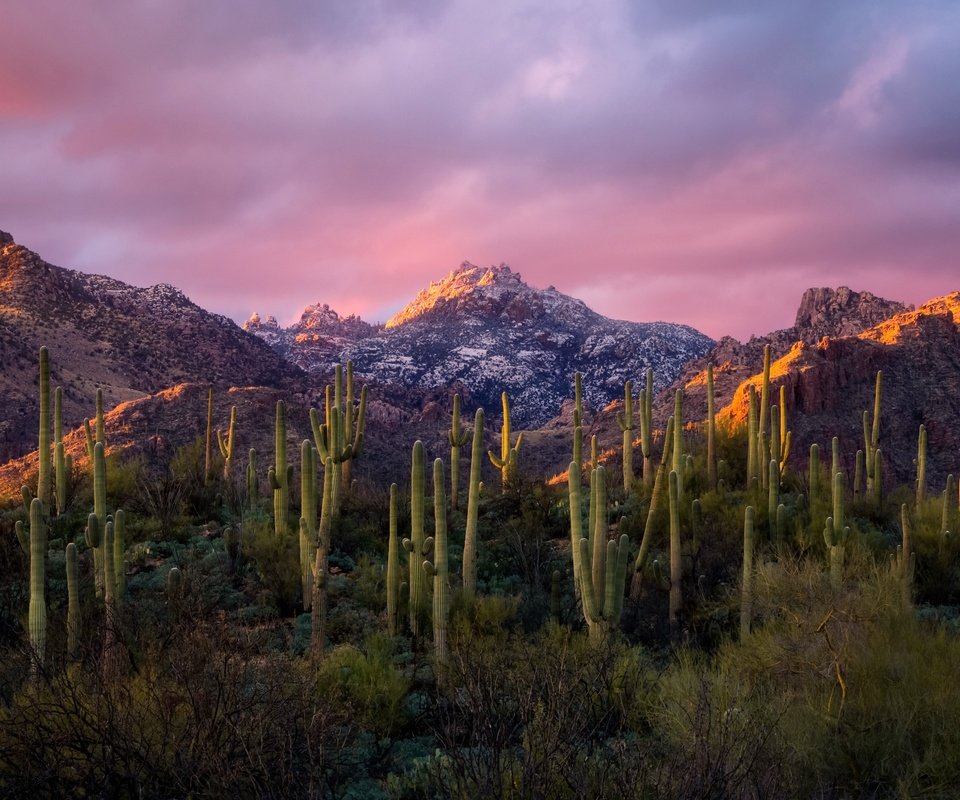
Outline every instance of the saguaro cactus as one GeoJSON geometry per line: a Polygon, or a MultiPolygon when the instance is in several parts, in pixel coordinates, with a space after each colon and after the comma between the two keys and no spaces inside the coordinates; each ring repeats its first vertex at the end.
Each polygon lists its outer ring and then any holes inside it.
{"type": "Polygon", "coordinates": [[[874,406],[872,421],[867,410],[863,414],[863,422],[864,444],[866,467],[866,487],[868,495],[873,493],[874,470],[876,465],[876,458],[875,453],[879,446],[881,397],[882,393],[882,371],[878,371],[876,376],[874,406]]]}
{"type": "Polygon", "coordinates": [[[481,408],[476,411],[473,435],[468,493],[468,501],[463,556],[463,590],[465,599],[469,601],[476,595],[476,556],[478,532],[478,512],[480,492],[480,480],[483,452],[483,432],[485,421],[484,412],[481,408]]]}
{"type": "Polygon", "coordinates": [[[278,399],[276,406],[275,433],[275,465],[268,471],[268,479],[274,495],[274,513],[275,531],[278,536],[284,536],[288,533],[287,520],[289,508],[289,487],[292,476],[292,466],[287,463],[285,403],[278,399]]]}
{"type": "Polygon", "coordinates": [[[759,412],[757,441],[758,451],[758,470],[762,482],[766,489],[767,471],[761,467],[767,463],[766,453],[768,449],[767,442],[767,413],[770,400],[769,396],[771,363],[771,348],[769,344],[764,346],[764,355],[762,377],[761,392],[759,400],[759,412]]]}
{"type": "Polygon", "coordinates": [[[647,368],[645,385],[642,391],[639,404],[641,439],[641,449],[643,456],[643,481],[645,486],[650,487],[654,484],[654,471],[652,465],[652,419],[653,387],[654,381],[652,368],[647,368]]]}
{"type": "Polygon", "coordinates": [[[682,390],[677,388],[675,396],[673,435],[672,462],[672,471],[677,472],[679,497],[683,495],[684,468],[685,460],[683,450],[682,433],[683,429],[682,416],[682,390]]]}
{"type": "Polygon", "coordinates": [[[411,537],[403,539],[403,546],[409,555],[409,618],[411,634],[415,637],[421,636],[423,623],[426,617],[428,604],[426,577],[422,564],[433,548],[433,537],[425,537],[424,520],[424,475],[425,453],[422,441],[418,440],[413,445],[411,475],[411,537]]]}
{"type": "MultiPolygon", "coordinates": [[[[629,539],[624,533],[618,541],[606,541],[606,525],[596,524],[590,534],[592,541],[582,537],[581,497],[580,490],[581,478],[579,465],[572,461],[569,466],[568,479],[571,525],[571,540],[576,543],[573,549],[574,580],[579,589],[584,617],[588,625],[591,639],[597,641],[604,639],[610,631],[618,626],[622,611],[629,539]],[[593,553],[603,550],[604,569],[597,573],[593,553]],[[598,584],[596,577],[601,571],[602,575],[598,584]],[[604,537],[601,543],[595,539],[599,536],[604,537]]],[[[605,481],[604,468],[599,466],[591,476],[592,492],[605,481]]],[[[606,509],[596,518],[606,520],[606,509]]]]}
{"type": "Polygon", "coordinates": [[[259,483],[256,471],[256,449],[250,448],[248,452],[248,463],[246,476],[247,482],[247,499],[248,507],[251,511],[257,507],[259,499],[259,483]]]}
{"type": "Polygon", "coordinates": [[[45,580],[46,534],[43,509],[43,504],[39,498],[34,498],[30,505],[30,531],[29,535],[30,559],[29,634],[30,638],[32,671],[35,677],[39,674],[43,667],[45,651],[47,617],[45,599],[45,580]]]}
{"type": "Polygon", "coordinates": [[[303,440],[301,444],[301,516],[299,522],[299,545],[301,572],[302,600],[305,611],[311,608],[313,594],[313,571],[316,558],[317,523],[317,501],[316,454],[309,440],[303,440]]]}
{"type": "Polygon", "coordinates": [[[623,434],[623,485],[625,494],[630,491],[633,481],[633,443],[634,433],[632,391],[632,382],[627,380],[624,385],[624,407],[623,412],[618,412],[617,417],[618,424],[623,434]]]}
{"type": "Polygon", "coordinates": [[[398,485],[394,483],[390,485],[389,496],[389,524],[386,578],[387,622],[389,636],[395,636],[398,632],[400,582],[400,565],[399,556],[400,544],[398,538],[398,485]]]}
{"type": "Polygon", "coordinates": [[[72,468],[72,457],[66,453],[63,440],[62,405],[63,389],[58,386],[55,391],[54,398],[54,490],[57,514],[61,514],[66,510],[68,481],[72,468]]]}
{"type": "Polygon", "coordinates": [[[217,435],[217,439],[220,452],[224,462],[223,471],[223,477],[225,481],[230,480],[232,473],[235,429],[236,423],[237,410],[236,406],[232,406],[230,412],[230,417],[228,429],[226,435],[218,428],[217,435]]]}
{"type": "Polygon", "coordinates": [[[67,622],[67,634],[68,638],[67,647],[69,657],[74,658],[77,654],[80,630],[79,581],[77,553],[76,545],[72,541],[66,545],[65,554],[68,599],[67,622]]]}
{"type": "Polygon", "coordinates": [[[833,517],[827,517],[824,533],[824,539],[828,552],[831,585],[837,590],[842,586],[845,555],[845,545],[850,533],[849,527],[839,528],[835,525],[833,517]]]}
{"type": "Polygon", "coordinates": [[[511,419],[509,402],[507,392],[502,392],[503,421],[501,431],[501,456],[497,456],[492,451],[488,451],[488,455],[492,464],[501,471],[501,479],[502,489],[506,490],[509,483],[517,476],[519,453],[523,438],[523,433],[519,434],[515,445],[511,445],[511,419]]]}
{"type": "Polygon", "coordinates": [[[433,627],[435,664],[441,667],[447,663],[447,625],[450,603],[450,591],[448,567],[447,538],[447,525],[444,469],[442,460],[438,458],[433,464],[435,526],[433,550],[433,561],[424,560],[422,566],[426,575],[433,578],[433,627]]]}
{"type": "Polygon", "coordinates": [[[926,493],[926,464],[927,442],[927,435],[925,426],[921,424],[919,428],[918,444],[916,464],[917,468],[916,479],[916,504],[919,505],[924,501],[926,493]]]}
{"type": "Polygon", "coordinates": [[[707,450],[706,456],[707,460],[707,484],[711,491],[716,490],[717,482],[715,401],[713,366],[708,364],[707,371],[707,450]]]}
{"type": "Polygon", "coordinates": [[[679,509],[679,477],[675,471],[671,471],[669,478],[670,534],[670,577],[669,600],[669,619],[671,638],[677,640],[680,634],[679,615],[682,602],[681,584],[682,572],[679,509]]]}
{"type": "Polygon", "coordinates": [[[94,474],[93,494],[94,498],[94,513],[97,519],[98,533],[98,544],[90,544],[94,549],[95,590],[98,598],[103,596],[105,577],[105,565],[104,548],[99,540],[103,538],[104,527],[107,521],[106,502],[106,468],[103,442],[97,441],[94,446],[93,470],[94,474]]]}
{"type": "Polygon", "coordinates": [[[333,460],[329,457],[325,459],[324,472],[322,506],[318,531],[316,553],[312,578],[313,594],[311,606],[311,649],[314,658],[321,658],[324,652],[327,603],[328,562],[331,545],[334,514],[333,503],[333,460]]]}
{"type": "Polygon", "coordinates": [[[51,492],[51,439],[49,359],[47,348],[41,347],[39,353],[39,374],[40,412],[38,446],[39,471],[38,476],[37,498],[41,500],[44,519],[49,515],[51,492]]]}
{"type": "Polygon", "coordinates": [[[451,485],[450,498],[451,508],[457,511],[459,500],[459,484],[460,448],[465,445],[469,437],[469,431],[461,430],[460,419],[460,396],[457,392],[453,398],[452,423],[447,435],[451,449],[450,463],[451,485]]]}

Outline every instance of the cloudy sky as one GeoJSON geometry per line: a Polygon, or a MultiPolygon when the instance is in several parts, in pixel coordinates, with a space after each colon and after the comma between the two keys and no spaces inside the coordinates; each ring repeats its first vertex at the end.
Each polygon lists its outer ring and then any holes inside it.
{"type": "Polygon", "coordinates": [[[381,322],[423,287],[466,260],[482,264],[507,262],[535,287],[552,284],[613,318],[684,321],[712,335],[744,336],[790,325],[803,288],[843,284],[914,303],[960,288],[960,2],[864,0],[644,1],[284,0],[95,0],[89,3],[14,0],[4,6],[0,75],[0,227],[55,264],[108,274],[139,285],[173,282],[199,304],[242,321],[254,309],[290,322],[313,301],[381,322]]]}

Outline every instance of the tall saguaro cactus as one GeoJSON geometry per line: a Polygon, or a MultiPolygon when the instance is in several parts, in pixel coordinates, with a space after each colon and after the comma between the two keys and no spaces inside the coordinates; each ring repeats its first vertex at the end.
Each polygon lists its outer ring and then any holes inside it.
{"type": "Polygon", "coordinates": [[[753,482],[759,478],[758,456],[759,458],[757,399],[755,388],[751,383],[747,388],[748,396],[748,407],[747,430],[748,444],[746,485],[748,490],[752,489],[753,482]]]}
{"type": "Polygon", "coordinates": [[[30,531],[29,535],[30,575],[29,625],[32,671],[35,677],[39,674],[43,667],[45,651],[47,619],[45,596],[46,533],[44,519],[43,504],[39,498],[34,498],[30,505],[30,531]]]}
{"type": "Polygon", "coordinates": [[[409,555],[409,618],[411,634],[418,638],[422,633],[422,627],[426,618],[428,603],[426,577],[422,564],[431,551],[433,544],[433,537],[425,537],[424,518],[424,480],[425,454],[423,442],[417,439],[413,447],[411,473],[411,537],[403,539],[403,546],[409,555]]]}
{"type": "Polygon", "coordinates": [[[916,504],[919,505],[924,501],[926,494],[926,466],[927,444],[927,434],[925,426],[921,424],[919,430],[916,464],[916,504]]]}
{"type": "Polygon", "coordinates": [[[76,656],[79,644],[80,628],[79,579],[77,549],[75,543],[71,542],[66,545],[65,552],[65,557],[68,599],[67,626],[68,643],[67,644],[68,655],[71,659],[76,656]]]}
{"type": "Polygon", "coordinates": [[[874,404],[872,420],[868,412],[864,410],[863,419],[864,445],[866,468],[866,486],[867,494],[873,495],[874,472],[876,464],[876,458],[875,453],[879,446],[881,397],[882,393],[882,371],[878,371],[876,377],[874,404]]]}
{"type": "Polygon", "coordinates": [[[706,455],[707,461],[707,485],[711,491],[716,490],[717,482],[716,447],[716,425],[713,365],[708,365],[707,370],[707,451],[706,455]]]}
{"type": "MultiPolygon", "coordinates": [[[[575,584],[578,588],[585,620],[588,625],[591,639],[596,642],[601,641],[618,626],[622,612],[629,540],[626,534],[621,535],[618,541],[606,541],[606,509],[596,515],[597,520],[604,520],[602,526],[597,522],[589,532],[590,539],[582,537],[581,482],[580,466],[571,461],[568,472],[568,487],[570,508],[572,549],[575,584]],[[596,561],[598,551],[602,552],[603,563],[598,571],[596,561]]],[[[591,474],[591,491],[594,496],[605,482],[604,467],[600,466],[591,474]]],[[[593,497],[592,505],[599,507],[601,498],[593,497]]]]}
{"type": "MultiPolygon", "coordinates": [[[[102,540],[104,528],[107,520],[106,501],[106,469],[104,447],[104,442],[97,441],[94,446],[93,468],[94,478],[93,486],[94,508],[99,535],[97,540],[102,540]]],[[[98,541],[98,544],[90,544],[94,549],[95,589],[98,598],[103,596],[105,580],[105,553],[103,543],[98,541]]]]}
{"type": "Polygon", "coordinates": [[[483,437],[485,418],[483,408],[476,410],[471,455],[466,525],[463,554],[463,591],[465,599],[469,601],[475,596],[477,575],[476,562],[480,486],[483,457],[483,437]]]}
{"type": "Polygon", "coordinates": [[[62,407],[63,389],[58,386],[55,391],[54,400],[54,492],[57,514],[61,514],[66,510],[67,500],[68,480],[72,470],[72,456],[66,453],[63,438],[62,407]]]}
{"type": "Polygon", "coordinates": [[[324,463],[323,494],[312,579],[311,628],[311,648],[314,658],[320,658],[324,655],[327,606],[328,561],[331,545],[334,514],[332,495],[333,473],[332,459],[328,457],[324,463]]]}
{"type": "Polygon", "coordinates": [[[426,575],[433,578],[433,628],[435,663],[438,667],[443,667],[447,661],[447,623],[450,605],[450,593],[447,544],[447,525],[444,469],[442,460],[438,458],[434,462],[433,470],[435,525],[433,549],[433,561],[424,560],[422,566],[426,575]]]}
{"type": "Polygon", "coordinates": [[[512,431],[509,401],[507,393],[503,391],[502,396],[503,420],[501,431],[501,453],[499,457],[489,450],[488,454],[491,462],[501,473],[502,488],[505,490],[511,481],[517,476],[519,453],[523,438],[523,433],[519,433],[515,445],[511,445],[512,431]]]}
{"type": "Polygon", "coordinates": [[[248,507],[251,511],[257,507],[259,499],[259,483],[256,468],[256,449],[250,448],[248,452],[248,463],[246,475],[247,485],[247,501],[248,507]]]}
{"type": "Polygon", "coordinates": [[[771,364],[771,348],[768,343],[764,348],[764,355],[762,376],[761,393],[759,401],[759,410],[757,446],[759,450],[758,457],[758,470],[762,484],[766,489],[767,471],[763,467],[767,462],[766,455],[768,451],[767,436],[767,413],[770,400],[769,396],[771,364]]]}
{"type": "Polygon", "coordinates": [[[451,428],[448,432],[448,438],[451,450],[450,463],[451,484],[450,497],[451,508],[456,511],[459,506],[459,488],[460,448],[465,445],[469,437],[469,431],[461,429],[460,420],[460,396],[457,392],[453,398],[453,404],[451,428]]]}
{"type": "Polygon", "coordinates": [[[51,494],[51,439],[49,358],[47,347],[41,347],[39,353],[39,372],[40,412],[38,446],[39,469],[38,476],[37,498],[41,501],[44,519],[49,515],[51,494]]]}
{"type": "Polygon", "coordinates": [[[400,582],[401,584],[399,555],[400,545],[398,538],[398,485],[394,483],[390,485],[389,496],[389,512],[388,545],[386,577],[387,622],[389,635],[394,636],[398,634],[400,582]]]}
{"type": "Polygon", "coordinates": [[[671,471],[669,478],[670,536],[670,575],[669,598],[669,624],[672,639],[677,640],[680,634],[679,615],[682,602],[681,584],[682,574],[680,528],[679,513],[679,477],[675,471],[671,471]]]}
{"type": "Polygon", "coordinates": [[[313,594],[313,570],[316,559],[317,521],[317,490],[316,467],[317,456],[309,440],[304,440],[301,444],[301,516],[299,522],[299,545],[301,572],[302,601],[305,611],[311,608],[313,594]]]}
{"type": "Polygon", "coordinates": [[[358,458],[362,450],[365,430],[365,417],[367,401],[367,387],[362,387],[359,404],[354,408],[353,370],[351,361],[347,362],[347,398],[343,400],[343,370],[339,364],[335,366],[334,386],[327,386],[325,394],[325,422],[321,423],[316,408],[310,410],[310,421],[316,447],[322,461],[331,460],[333,470],[331,496],[333,517],[338,515],[342,485],[350,483],[350,462],[358,458]]]}
{"type": "Polygon", "coordinates": [[[268,471],[268,479],[274,495],[274,515],[275,531],[278,536],[286,536],[288,531],[289,489],[293,468],[287,461],[286,428],[285,404],[282,400],[278,400],[276,406],[275,433],[275,465],[268,471]]]}
{"type": "Polygon", "coordinates": [[[217,439],[220,452],[224,462],[223,471],[223,477],[225,481],[229,480],[232,475],[232,470],[234,447],[234,441],[237,412],[236,406],[232,406],[230,412],[230,417],[228,429],[226,435],[218,428],[217,435],[217,439]]]}
{"type": "Polygon", "coordinates": [[[630,491],[633,481],[633,442],[635,426],[633,420],[632,382],[628,379],[624,385],[624,410],[617,414],[617,421],[623,435],[623,454],[622,458],[623,468],[623,485],[625,494],[630,491]]]}
{"type": "Polygon", "coordinates": [[[643,457],[643,481],[645,486],[652,487],[654,480],[654,472],[652,464],[652,415],[653,391],[653,368],[647,368],[645,386],[641,393],[639,408],[641,439],[641,450],[643,457]]]}

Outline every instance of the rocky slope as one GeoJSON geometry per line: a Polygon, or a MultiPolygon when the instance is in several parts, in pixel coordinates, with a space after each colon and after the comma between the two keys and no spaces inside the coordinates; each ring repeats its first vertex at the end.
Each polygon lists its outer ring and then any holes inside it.
{"type": "Polygon", "coordinates": [[[16,456],[36,445],[37,415],[37,355],[41,344],[50,350],[51,384],[64,387],[64,422],[70,428],[92,415],[96,388],[103,387],[107,407],[187,381],[212,382],[219,385],[287,385],[303,374],[255,337],[247,334],[228,318],[206,312],[169,284],[138,288],[110,278],[56,267],[14,241],[11,235],[0,232],[0,350],[4,355],[4,368],[0,376],[0,461],[16,456]]]}
{"type": "Polygon", "coordinates": [[[431,390],[456,386],[470,406],[482,405],[495,415],[499,412],[501,391],[508,391],[516,424],[529,428],[543,424],[556,415],[563,400],[571,395],[573,375],[578,370],[591,376],[585,387],[587,402],[599,408],[621,393],[624,380],[640,376],[648,365],[655,368],[658,387],[672,382],[685,362],[705,353],[712,341],[688,326],[660,322],[642,323],[609,320],[553,288],[534,290],[506,265],[489,268],[466,264],[423,291],[380,330],[352,318],[342,319],[324,307],[318,316],[317,307],[309,307],[300,323],[284,331],[254,318],[245,326],[307,370],[327,371],[331,356],[345,343],[340,357],[353,360],[357,374],[376,383],[431,390]]]}

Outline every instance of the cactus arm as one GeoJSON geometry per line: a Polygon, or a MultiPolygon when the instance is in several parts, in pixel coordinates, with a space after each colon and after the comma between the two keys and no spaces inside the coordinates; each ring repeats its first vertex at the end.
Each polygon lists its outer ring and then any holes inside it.
{"type": "Polygon", "coordinates": [[[466,524],[463,555],[463,587],[465,599],[470,600],[476,595],[476,556],[478,541],[478,515],[483,447],[483,436],[485,420],[484,410],[480,407],[475,414],[475,418],[471,456],[466,524]]]}

